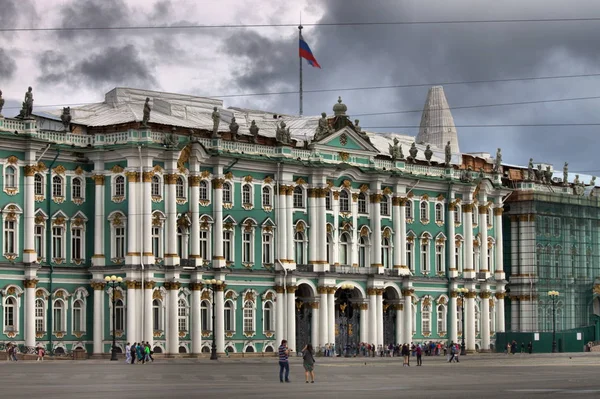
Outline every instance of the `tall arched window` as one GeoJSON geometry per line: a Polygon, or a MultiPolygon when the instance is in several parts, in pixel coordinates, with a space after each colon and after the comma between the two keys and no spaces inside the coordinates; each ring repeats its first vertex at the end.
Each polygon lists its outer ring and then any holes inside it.
{"type": "Polygon", "coordinates": [[[151,179],[151,196],[156,197],[160,197],[162,196],[161,189],[161,184],[160,177],[157,175],[153,175],[151,179]]]}
{"type": "Polygon", "coordinates": [[[456,237],[455,235],[455,251],[454,255],[455,259],[455,266],[460,274],[463,270],[463,263],[464,259],[463,252],[463,241],[461,236],[457,235],[456,237]]]}
{"type": "Polygon", "coordinates": [[[152,318],[153,324],[153,330],[156,331],[162,331],[164,330],[163,319],[162,302],[158,299],[154,299],[152,303],[153,311],[152,315],[153,319],[152,318]]]}
{"type": "Polygon", "coordinates": [[[340,265],[349,265],[349,256],[348,258],[349,250],[349,242],[348,235],[344,233],[340,236],[339,253],[339,259],[340,265]]]}
{"type": "Polygon", "coordinates": [[[390,238],[384,237],[382,238],[381,249],[381,257],[384,268],[390,268],[391,254],[390,238]]]}
{"type": "Polygon", "coordinates": [[[414,272],[414,242],[412,241],[407,241],[406,244],[406,258],[407,266],[409,270],[414,272]]]}
{"type": "Polygon", "coordinates": [[[325,197],[326,209],[327,210],[332,210],[332,191],[328,189],[327,189],[325,197]]]}
{"type": "Polygon", "coordinates": [[[224,327],[225,331],[234,331],[234,310],[232,301],[226,301],[224,307],[224,327]]]}
{"type": "Polygon", "coordinates": [[[232,202],[232,187],[230,183],[228,182],[224,182],[222,187],[222,191],[223,203],[226,204],[231,204],[232,202]]]}
{"type": "Polygon", "coordinates": [[[440,222],[443,223],[444,219],[444,209],[443,204],[439,203],[438,202],[435,206],[435,218],[436,222],[440,222]]]}
{"type": "Polygon", "coordinates": [[[430,334],[431,332],[431,306],[422,306],[422,333],[425,334],[430,334]]]}
{"type": "Polygon", "coordinates": [[[262,206],[265,207],[271,207],[272,205],[272,191],[270,186],[266,186],[262,187],[262,206]]]}
{"type": "Polygon", "coordinates": [[[188,330],[188,307],[186,301],[182,298],[181,297],[178,301],[178,327],[180,332],[187,332],[188,330]]]}
{"type": "Polygon", "coordinates": [[[343,212],[349,212],[350,210],[350,206],[349,195],[347,190],[341,190],[339,194],[339,201],[340,211],[343,212]]]}
{"type": "Polygon", "coordinates": [[[182,199],[186,198],[184,178],[182,176],[178,176],[176,180],[176,197],[180,199],[182,199]]]}
{"type": "Polygon", "coordinates": [[[230,230],[224,230],[223,233],[223,252],[226,262],[233,262],[234,260],[234,255],[233,244],[234,246],[233,237],[233,232],[230,230]]]}
{"type": "Polygon", "coordinates": [[[262,234],[262,260],[263,264],[273,264],[273,236],[270,232],[266,232],[262,234]]]}
{"type": "Polygon", "coordinates": [[[121,197],[125,195],[125,180],[124,176],[120,175],[119,175],[115,177],[115,196],[121,197]]]}
{"type": "Polygon", "coordinates": [[[479,215],[478,206],[474,205],[473,205],[472,210],[472,222],[473,226],[479,225],[478,224],[479,215]]]}
{"type": "Polygon", "coordinates": [[[36,173],[34,176],[34,195],[39,196],[43,196],[44,194],[44,190],[43,177],[40,173],[36,173]]]}
{"type": "Polygon", "coordinates": [[[388,216],[390,215],[389,196],[387,195],[382,195],[380,205],[380,214],[383,216],[388,216]]]}
{"type": "Polygon", "coordinates": [[[445,251],[444,242],[442,241],[437,241],[435,247],[435,257],[436,273],[441,273],[445,272],[445,251]]]}
{"type": "Polygon", "coordinates": [[[273,331],[273,305],[271,301],[268,301],[264,303],[263,310],[263,332],[272,331],[273,331]]]}
{"type": "Polygon", "coordinates": [[[212,329],[210,314],[211,307],[209,301],[205,300],[201,301],[200,311],[201,325],[201,329],[205,331],[211,331],[212,329]]]}
{"type": "Polygon", "coordinates": [[[420,204],[420,219],[423,220],[429,220],[429,211],[428,202],[426,201],[421,201],[420,204]]]}
{"type": "Polygon", "coordinates": [[[364,192],[360,192],[358,196],[358,201],[357,199],[358,207],[358,213],[365,214],[367,213],[367,197],[365,193],[364,192]]]}
{"type": "Polygon", "coordinates": [[[303,233],[301,232],[296,232],[294,237],[295,255],[295,259],[297,264],[302,264],[300,265],[306,264],[305,261],[305,238],[303,233]]]}
{"type": "Polygon", "coordinates": [[[332,247],[331,242],[332,244],[332,239],[331,234],[327,234],[326,244],[326,248],[327,260],[328,264],[331,264],[332,259],[332,255],[331,250],[332,252],[332,247]]]}
{"type": "Polygon", "coordinates": [[[124,304],[122,300],[118,299],[115,303],[115,307],[114,312],[115,310],[115,329],[118,331],[124,331],[124,325],[125,317],[124,308],[124,304]]]}
{"type": "Polygon", "coordinates": [[[423,237],[420,242],[420,266],[423,274],[428,274],[431,269],[430,266],[430,256],[429,252],[430,248],[430,239],[427,237],[423,237]]]}
{"type": "Polygon", "coordinates": [[[406,219],[411,220],[413,219],[413,202],[412,200],[408,200],[406,201],[405,210],[405,215],[406,219]]]}
{"type": "Polygon", "coordinates": [[[52,193],[53,197],[63,197],[64,193],[63,192],[63,181],[61,177],[57,175],[54,175],[52,179],[52,193]]]}
{"type": "Polygon", "coordinates": [[[251,205],[252,203],[252,188],[250,184],[244,184],[242,187],[242,203],[246,205],[251,205]]]}
{"type": "Polygon", "coordinates": [[[82,182],[80,178],[77,177],[72,179],[72,198],[75,199],[79,199],[83,198],[82,193],[82,182]]]}
{"type": "Polygon", "coordinates": [[[65,332],[66,330],[65,325],[66,327],[66,320],[64,312],[64,304],[62,300],[55,300],[53,307],[53,332],[65,332]]]}
{"type": "Polygon", "coordinates": [[[369,242],[368,237],[362,235],[359,239],[359,246],[358,250],[359,254],[358,265],[360,267],[367,267],[369,264],[369,257],[368,250],[369,242]]]}
{"type": "Polygon", "coordinates": [[[17,250],[17,239],[16,220],[10,220],[6,219],[4,222],[4,254],[16,254],[17,250]]]}
{"type": "Polygon", "coordinates": [[[43,299],[36,299],[35,304],[35,321],[36,333],[42,333],[46,331],[45,315],[46,313],[45,308],[45,304],[43,299]]]}
{"type": "Polygon", "coordinates": [[[254,263],[253,248],[254,248],[253,237],[253,231],[246,231],[246,229],[243,229],[242,236],[242,263],[254,263]]]}
{"type": "Polygon", "coordinates": [[[438,305],[437,310],[437,332],[440,336],[442,332],[446,332],[446,309],[444,305],[438,305]]]}
{"type": "Polygon", "coordinates": [[[52,226],[52,259],[64,259],[64,228],[61,226],[52,226]]]}
{"type": "Polygon", "coordinates": [[[6,297],[4,305],[4,331],[17,331],[16,316],[16,299],[13,297],[6,297]]]}
{"type": "Polygon", "coordinates": [[[299,185],[294,188],[293,193],[293,204],[294,208],[304,208],[304,201],[303,188],[299,185]]]}
{"type": "Polygon", "coordinates": [[[254,321],[254,306],[252,301],[245,301],[243,309],[243,331],[246,333],[251,333],[255,332],[254,321]]]}
{"type": "Polygon", "coordinates": [[[209,198],[208,193],[208,182],[205,180],[201,180],[199,183],[199,200],[206,201],[208,201],[209,198]]]}
{"type": "Polygon", "coordinates": [[[85,332],[84,306],[83,301],[77,300],[73,303],[72,324],[72,328],[74,332],[85,332]]]}
{"type": "Polygon", "coordinates": [[[456,204],[455,206],[454,217],[455,224],[460,224],[462,221],[462,210],[460,205],[456,204]]]}
{"type": "Polygon", "coordinates": [[[17,187],[16,176],[16,170],[14,166],[13,166],[8,165],[5,169],[4,178],[5,187],[8,188],[15,188],[17,187]]]}

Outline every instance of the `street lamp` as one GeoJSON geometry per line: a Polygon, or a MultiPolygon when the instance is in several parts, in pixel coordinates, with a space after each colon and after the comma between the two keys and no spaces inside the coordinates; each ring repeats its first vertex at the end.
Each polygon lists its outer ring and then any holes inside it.
{"type": "Polygon", "coordinates": [[[553,329],[552,334],[553,332],[552,339],[552,353],[557,353],[556,331],[556,308],[555,304],[556,298],[560,295],[558,291],[552,290],[547,292],[548,296],[552,299],[553,311],[553,329]]]}
{"type": "Polygon", "coordinates": [[[112,312],[113,310],[112,318],[112,322],[113,326],[112,331],[112,338],[111,361],[115,361],[119,359],[117,358],[116,345],[116,310],[115,306],[116,300],[116,287],[120,286],[123,280],[122,277],[118,277],[114,275],[110,276],[106,276],[104,280],[112,289],[112,312]]]}
{"type": "Polygon", "coordinates": [[[461,350],[460,355],[462,356],[466,356],[465,337],[466,332],[465,329],[465,294],[469,292],[468,288],[462,288],[458,288],[456,291],[461,299],[462,323],[462,335],[461,350]]]}
{"type": "Polygon", "coordinates": [[[223,285],[223,281],[219,280],[211,279],[201,281],[206,285],[208,289],[212,291],[212,338],[211,353],[210,360],[218,360],[216,343],[215,324],[215,292],[219,287],[223,285]]]}
{"type": "MultiPolygon", "coordinates": [[[[350,342],[349,331],[349,309],[350,303],[349,299],[352,291],[355,288],[353,284],[347,283],[343,283],[340,287],[343,291],[345,297],[348,303],[340,304],[340,308],[344,314],[345,327],[346,337],[344,348],[345,357],[350,357],[350,350],[351,346],[349,340],[350,342]]],[[[340,323],[340,327],[343,325],[340,323]]]]}

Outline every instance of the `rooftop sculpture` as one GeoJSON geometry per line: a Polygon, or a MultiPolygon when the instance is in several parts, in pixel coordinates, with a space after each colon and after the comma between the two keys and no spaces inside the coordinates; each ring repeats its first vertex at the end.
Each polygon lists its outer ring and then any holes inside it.
{"type": "Polygon", "coordinates": [[[291,144],[291,140],[290,129],[286,127],[286,123],[282,120],[280,124],[277,126],[276,133],[276,140],[278,144],[283,144],[287,145],[291,144]]]}
{"type": "Polygon", "coordinates": [[[239,128],[239,125],[237,124],[235,116],[233,116],[231,120],[231,122],[229,126],[230,131],[232,140],[235,141],[237,141],[237,137],[239,128]]]}
{"type": "Polygon", "coordinates": [[[25,94],[24,100],[22,104],[22,108],[18,117],[18,118],[23,119],[27,119],[31,118],[32,114],[33,106],[33,98],[32,87],[28,87],[28,91],[25,94]]]}
{"type": "Polygon", "coordinates": [[[147,125],[150,119],[151,108],[149,103],[151,98],[147,97],[144,105],[143,114],[142,125],[145,127],[149,126],[147,125]]]}
{"type": "Polygon", "coordinates": [[[212,138],[219,138],[218,131],[219,126],[220,122],[220,113],[218,112],[218,108],[215,106],[213,110],[212,116],[213,124],[212,138]]]}
{"type": "Polygon", "coordinates": [[[2,109],[4,105],[5,101],[2,97],[2,92],[0,89],[0,116],[2,116],[2,109]]]}

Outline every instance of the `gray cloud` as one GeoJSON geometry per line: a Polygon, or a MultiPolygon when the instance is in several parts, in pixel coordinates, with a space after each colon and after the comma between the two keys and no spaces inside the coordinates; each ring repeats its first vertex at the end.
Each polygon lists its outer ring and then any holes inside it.
{"type": "MultiPolygon", "coordinates": [[[[61,27],[104,27],[127,26],[132,11],[124,0],[104,0],[100,2],[92,0],[85,0],[69,3],[64,3],[60,9],[61,27]]],[[[112,36],[116,33],[112,31],[94,30],[84,30],[82,31],[59,31],[58,34],[60,38],[92,38],[112,36]]]]}
{"type": "Polygon", "coordinates": [[[0,82],[5,82],[13,78],[16,68],[16,64],[15,60],[11,57],[9,53],[4,50],[5,49],[0,48],[0,82]]]}

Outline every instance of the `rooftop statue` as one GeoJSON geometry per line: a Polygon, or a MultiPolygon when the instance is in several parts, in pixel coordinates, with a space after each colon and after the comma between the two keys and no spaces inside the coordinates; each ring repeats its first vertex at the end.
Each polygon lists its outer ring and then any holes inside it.
{"type": "Polygon", "coordinates": [[[575,177],[573,184],[576,186],[581,185],[580,179],[579,178],[579,174],[576,174],[575,177]]]}
{"type": "Polygon", "coordinates": [[[424,152],[425,157],[427,161],[428,165],[431,165],[431,160],[433,153],[433,152],[431,149],[429,143],[426,147],[426,149],[424,152]]]}
{"type": "Polygon", "coordinates": [[[178,144],[178,138],[172,133],[166,133],[163,137],[163,146],[170,149],[176,148],[178,144]]]}
{"type": "Polygon", "coordinates": [[[391,156],[393,161],[396,161],[401,160],[405,157],[402,151],[402,146],[399,142],[398,138],[394,138],[393,143],[394,141],[394,145],[389,145],[389,152],[391,156]]]}
{"type": "Polygon", "coordinates": [[[25,94],[24,100],[22,104],[22,108],[20,113],[19,118],[24,119],[31,118],[33,107],[33,98],[32,87],[28,87],[28,91],[25,94]]]}
{"type": "Polygon", "coordinates": [[[249,130],[252,135],[252,139],[253,143],[257,143],[258,135],[260,129],[259,128],[256,124],[255,120],[252,120],[249,130]]]}
{"type": "Polygon", "coordinates": [[[595,187],[596,181],[596,176],[592,176],[592,178],[590,182],[590,186],[593,187],[595,187]]]}
{"type": "Polygon", "coordinates": [[[278,144],[283,144],[287,145],[291,143],[291,139],[290,130],[289,128],[286,128],[286,123],[282,120],[279,126],[277,126],[276,133],[276,140],[278,144]]]}
{"type": "Polygon", "coordinates": [[[569,182],[568,181],[568,162],[565,162],[563,169],[563,184],[564,186],[568,186],[569,182]]]}
{"type": "Polygon", "coordinates": [[[540,183],[543,183],[544,179],[544,173],[542,169],[542,165],[540,164],[539,163],[536,172],[535,170],[536,177],[536,181],[540,183]]]}
{"type": "Polygon", "coordinates": [[[327,118],[327,116],[325,112],[321,113],[321,117],[318,122],[318,126],[316,130],[316,132],[314,136],[313,141],[319,141],[325,137],[332,132],[332,130],[329,125],[327,118]]]}
{"type": "Polygon", "coordinates": [[[534,168],[533,163],[533,158],[530,158],[528,166],[528,172],[526,180],[533,181],[535,180],[534,168]]]}
{"type": "Polygon", "coordinates": [[[495,160],[494,165],[494,172],[497,173],[502,173],[502,159],[501,148],[498,148],[497,151],[495,160]]]}
{"type": "Polygon", "coordinates": [[[354,124],[355,131],[362,134],[363,133],[362,131],[362,127],[359,126],[359,119],[355,119],[354,124]]]}
{"type": "Polygon", "coordinates": [[[418,155],[418,149],[416,148],[416,144],[417,143],[413,142],[409,150],[410,157],[409,157],[412,162],[412,163],[416,163],[417,153],[418,155]]]}
{"type": "Polygon", "coordinates": [[[239,128],[239,125],[237,124],[235,116],[233,116],[230,123],[229,127],[231,135],[232,141],[237,141],[237,137],[239,128]]]}
{"type": "Polygon", "coordinates": [[[217,109],[216,105],[213,109],[212,115],[213,125],[212,138],[219,138],[218,131],[219,126],[220,122],[220,114],[217,109]]]}
{"type": "Polygon", "coordinates": [[[451,163],[451,155],[452,157],[451,150],[451,143],[452,142],[448,141],[445,147],[445,165],[448,167],[450,167],[451,163]]]}
{"type": "Polygon", "coordinates": [[[545,183],[549,185],[551,184],[552,180],[553,173],[550,166],[546,166],[546,169],[544,173],[545,183]]]}
{"type": "Polygon", "coordinates": [[[150,98],[146,98],[146,99],[143,110],[143,114],[142,125],[146,127],[150,119],[151,108],[149,102],[150,102],[150,98]]]}
{"type": "Polygon", "coordinates": [[[472,166],[471,168],[470,164],[465,171],[464,169],[461,176],[461,180],[465,182],[472,182],[473,180],[472,166]]]}
{"type": "Polygon", "coordinates": [[[61,115],[61,120],[65,129],[65,131],[68,131],[69,129],[70,123],[72,118],[71,115],[70,111],[70,107],[63,107],[63,111],[61,115]]]}
{"type": "Polygon", "coordinates": [[[2,92],[0,89],[0,116],[2,116],[2,109],[4,105],[5,101],[2,97],[2,92]]]}

